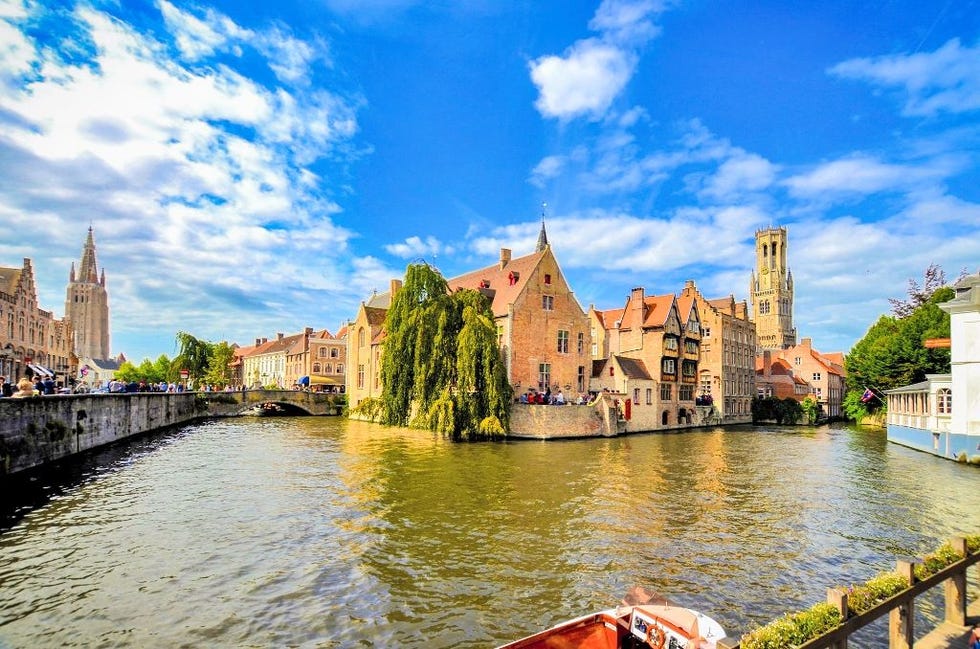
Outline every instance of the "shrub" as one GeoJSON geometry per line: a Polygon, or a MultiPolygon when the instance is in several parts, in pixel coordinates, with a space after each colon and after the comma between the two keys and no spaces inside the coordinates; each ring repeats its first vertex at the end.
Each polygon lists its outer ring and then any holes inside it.
{"type": "Polygon", "coordinates": [[[882,602],[908,588],[910,584],[906,578],[894,572],[880,574],[870,579],[862,585],[847,588],[848,598],[848,608],[851,613],[858,614],[866,612],[882,602]]]}
{"type": "Polygon", "coordinates": [[[806,611],[786,614],[769,624],[751,632],[740,639],[740,649],[781,649],[802,644],[839,626],[842,622],[840,614],[833,605],[822,603],[813,606],[806,611]]]}
{"type": "Polygon", "coordinates": [[[915,565],[914,572],[916,578],[921,581],[935,574],[950,565],[963,558],[960,554],[955,551],[951,545],[947,542],[942,545],[933,552],[925,556],[921,563],[915,565]]]}

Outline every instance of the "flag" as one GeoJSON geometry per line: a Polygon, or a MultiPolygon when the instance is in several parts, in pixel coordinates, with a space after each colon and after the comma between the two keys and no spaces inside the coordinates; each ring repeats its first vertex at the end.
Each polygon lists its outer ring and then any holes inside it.
{"type": "Polygon", "coordinates": [[[871,400],[875,395],[870,389],[866,389],[863,394],[860,400],[865,403],[871,400]]]}

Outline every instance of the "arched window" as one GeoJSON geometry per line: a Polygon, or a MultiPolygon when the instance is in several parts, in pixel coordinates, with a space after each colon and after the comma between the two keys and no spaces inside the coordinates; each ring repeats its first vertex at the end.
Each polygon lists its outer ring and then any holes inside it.
{"type": "Polygon", "coordinates": [[[341,362],[336,365],[336,373],[339,374],[343,374],[344,370],[344,366],[341,362]]]}
{"type": "Polygon", "coordinates": [[[339,350],[336,348],[331,348],[330,353],[330,357],[333,358],[338,358],[339,354],[339,350]]]}
{"type": "Polygon", "coordinates": [[[362,348],[365,344],[365,332],[363,327],[358,330],[358,346],[362,348]]]}
{"type": "Polygon", "coordinates": [[[320,363],[314,363],[313,366],[313,373],[318,374],[321,372],[321,367],[320,363]]]}
{"type": "Polygon", "coordinates": [[[947,388],[943,388],[937,391],[937,412],[940,414],[951,414],[952,410],[952,403],[951,390],[947,388]]]}

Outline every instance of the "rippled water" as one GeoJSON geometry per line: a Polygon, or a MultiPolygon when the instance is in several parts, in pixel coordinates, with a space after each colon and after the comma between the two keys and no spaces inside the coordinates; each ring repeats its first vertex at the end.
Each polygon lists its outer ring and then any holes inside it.
{"type": "MultiPolygon", "coordinates": [[[[577,441],[452,444],[430,434],[323,417],[213,421],[136,443],[87,462],[62,484],[41,484],[53,496],[0,534],[0,647],[281,647],[490,647],[576,615],[611,606],[635,583],[660,591],[719,620],[731,635],[825,599],[826,587],[856,583],[894,566],[895,557],[926,553],[951,535],[980,533],[980,470],[888,444],[880,432],[825,427],[816,429],[735,429],[577,441]]],[[[876,633],[855,645],[886,646],[876,633]]]]}

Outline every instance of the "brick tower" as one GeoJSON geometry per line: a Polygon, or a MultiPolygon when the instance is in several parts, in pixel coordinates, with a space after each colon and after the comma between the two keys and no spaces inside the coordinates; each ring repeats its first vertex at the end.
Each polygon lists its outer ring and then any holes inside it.
{"type": "Polygon", "coordinates": [[[98,272],[92,226],[89,226],[87,239],[84,246],[78,275],[72,262],[66,298],[65,313],[72,323],[75,343],[74,351],[78,358],[110,359],[109,307],[104,268],[100,277],[98,272]]]}
{"type": "Polygon", "coordinates": [[[793,324],[793,306],[794,292],[792,275],[787,264],[787,250],[788,236],[786,227],[779,227],[756,231],[756,267],[751,276],[749,293],[752,304],[752,318],[756,325],[757,339],[757,352],[783,349],[797,345],[796,330],[793,324]]]}

